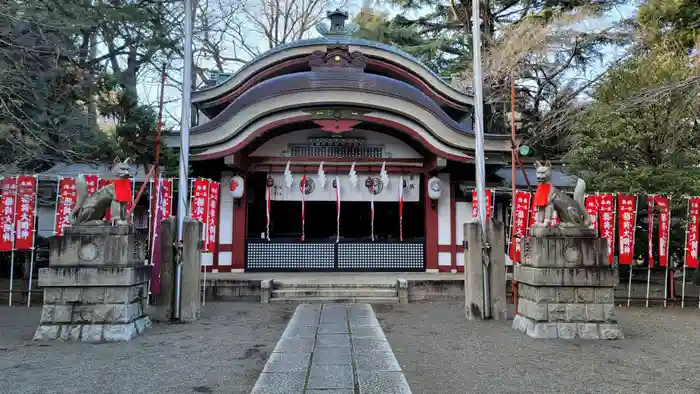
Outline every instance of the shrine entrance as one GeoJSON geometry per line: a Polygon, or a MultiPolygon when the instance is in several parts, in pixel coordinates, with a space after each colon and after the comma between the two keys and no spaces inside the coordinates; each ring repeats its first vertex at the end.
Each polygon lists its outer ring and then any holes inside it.
{"type": "Polygon", "coordinates": [[[357,173],[357,182],[354,186],[347,171],[335,173],[340,168],[328,167],[325,186],[320,184],[319,175],[314,172],[293,175],[289,188],[284,173],[262,172],[252,173],[249,181],[248,214],[248,227],[246,245],[246,271],[425,271],[425,226],[424,203],[420,190],[422,174],[391,174],[381,179],[378,166],[375,174],[357,173]],[[376,184],[374,197],[370,193],[369,178],[376,184]],[[301,191],[302,179],[306,185],[303,201],[301,191]],[[403,185],[403,200],[400,204],[399,187],[403,185]],[[337,203],[339,182],[340,205],[337,203]]]}

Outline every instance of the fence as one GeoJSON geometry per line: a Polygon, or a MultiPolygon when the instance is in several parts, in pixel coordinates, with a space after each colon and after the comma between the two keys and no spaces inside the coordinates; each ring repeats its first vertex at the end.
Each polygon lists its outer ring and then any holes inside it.
{"type": "MultiPolygon", "coordinates": [[[[29,306],[34,302],[40,302],[42,294],[36,287],[38,269],[49,266],[49,245],[52,238],[62,235],[64,227],[70,225],[70,215],[77,201],[76,179],[71,177],[27,175],[0,178],[0,221],[4,227],[0,241],[0,302],[6,302],[11,306],[20,302],[29,306]]],[[[130,205],[137,204],[128,220],[132,223],[149,251],[157,234],[157,217],[162,220],[172,214],[172,203],[177,191],[174,187],[177,183],[172,179],[148,180],[147,189],[141,201],[133,201],[130,205]]],[[[219,183],[207,179],[193,178],[190,182],[189,198],[193,201],[190,205],[194,210],[191,215],[205,223],[203,253],[213,253],[217,222],[219,183]],[[199,186],[206,185],[206,191],[195,199],[192,193],[196,181],[199,186]],[[198,208],[204,208],[207,212],[198,212],[198,208]],[[206,205],[201,206],[202,197],[206,205]]],[[[110,183],[110,179],[102,179],[97,175],[85,174],[89,194],[110,183]]],[[[132,193],[144,183],[132,178],[132,193]]],[[[146,264],[158,266],[149,252],[146,264]]],[[[109,220],[109,211],[104,219],[109,220]]]]}

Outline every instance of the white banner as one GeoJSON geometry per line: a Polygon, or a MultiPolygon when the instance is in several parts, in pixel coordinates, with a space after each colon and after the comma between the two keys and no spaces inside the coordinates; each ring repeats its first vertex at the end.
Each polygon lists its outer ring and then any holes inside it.
{"type": "MultiPolygon", "coordinates": [[[[292,186],[287,188],[283,174],[273,174],[274,184],[271,195],[271,201],[301,201],[301,180],[304,174],[294,173],[292,186]]],[[[353,186],[347,174],[337,175],[341,183],[342,195],[342,201],[371,201],[369,189],[365,186],[369,173],[358,174],[357,186],[353,186]]],[[[307,193],[304,201],[336,201],[336,192],[333,186],[336,176],[328,177],[325,187],[321,187],[316,174],[307,174],[307,193]]],[[[398,202],[401,175],[390,175],[388,185],[381,181],[379,172],[370,175],[375,185],[376,193],[374,197],[375,202],[398,202]]],[[[403,202],[418,202],[420,197],[420,176],[416,174],[402,176],[407,185],[403,190],[403,202]]]]}

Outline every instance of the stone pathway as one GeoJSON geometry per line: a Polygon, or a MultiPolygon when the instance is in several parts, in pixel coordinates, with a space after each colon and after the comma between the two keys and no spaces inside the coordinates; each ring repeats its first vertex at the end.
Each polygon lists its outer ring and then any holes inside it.
{"type": "Polygon", "coordinates": [[[313,305],[305,304],[298,306],[287,327],[268,360],[253,389],[252,394],[411,394],[410,388],[370,304],[331,304],[313,305]]]}

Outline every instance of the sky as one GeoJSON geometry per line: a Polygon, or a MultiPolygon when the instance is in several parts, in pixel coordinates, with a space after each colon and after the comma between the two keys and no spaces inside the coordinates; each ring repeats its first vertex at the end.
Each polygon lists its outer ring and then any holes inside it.
{"type": "MultiPolygon", "coordinates": [[[[179,128],[179,121],[181,114],[181,90],[171,83],[166,83],[165,94],[164,119],[168,127],[179,128]]],[[[160,85],[160,77],[158,73],[152,71],[140,77],[140,82],[138,87],[140,99],[156,108],[158,104],[160,85]]],[[[580,27],[584,30],[597,29],[606,27],[618,20],[632,16],[635,9],[634,5],[625,5],[610,13],[606,17],[596,20],[582,22],[580,27]]],[[[620,56],[619,50],[612,48],[605,48],[603,52],[603,59],[585,72],[570,72],[567,76],[571,78],[583,78],[587,79],[594,78],[607,68],[608,63],[620,56]]],[[[350,0],[344,8],[352,15],[356,14],[360,9],[362,4],[361,0],[350,0]]],[[[392,18],[401,11],[397,8],[385,5],[373,7],[380,11],[387,11],[392,18]]],[[[319,35],[313,28],[310,33],[311,37],[319,35]]],[[[201,64],[197,66],[214,68],[211,65],[201,64]]],[[[180,79],[180,75],[171,75],[172,78],[180,79]]],[[[336,4],[331,4],[329,8],[335,8],[336,4]]],[[[260,41],[260,50],[264,43],[260,41]]],[[[174,64],[175,69],[180,67],[174,64]]],[[[416,15],[407,15],[411,17],[416,15]]]]}

